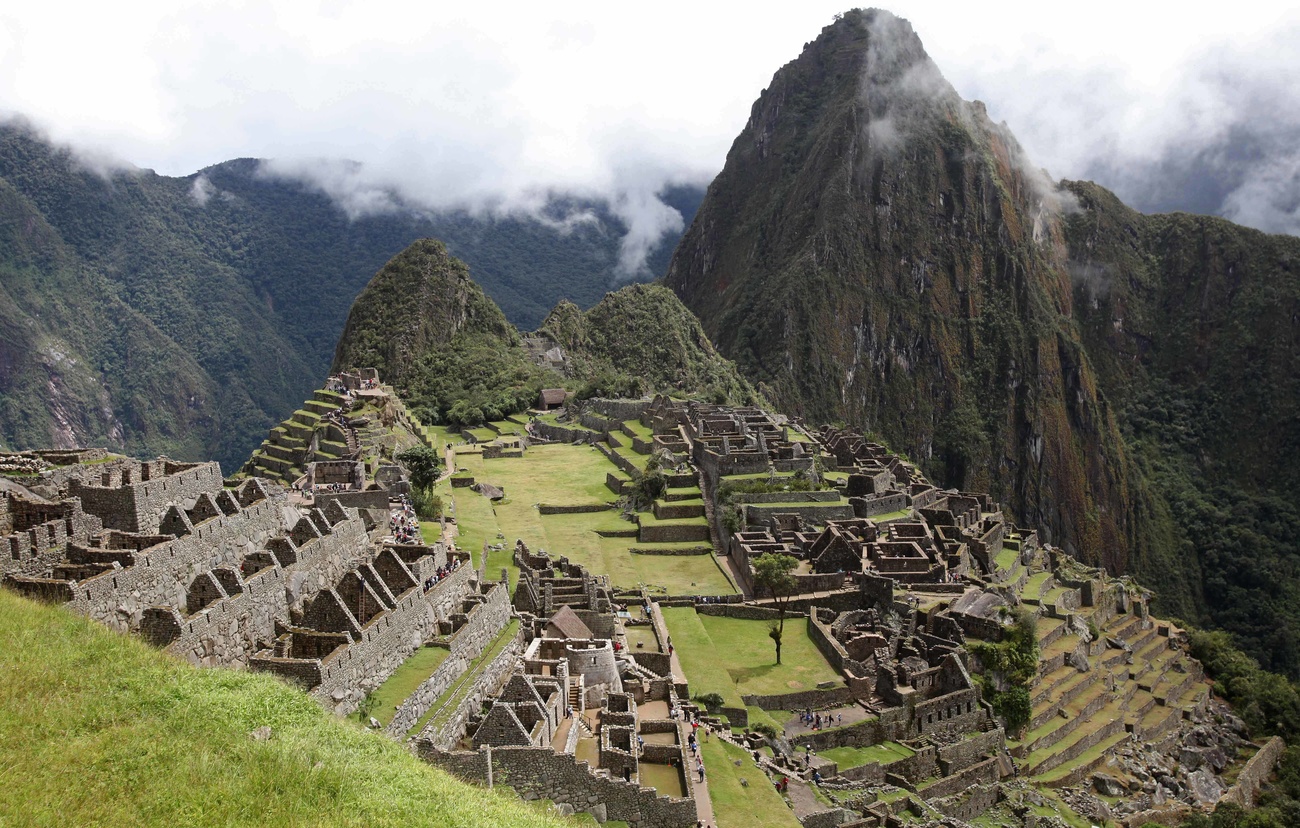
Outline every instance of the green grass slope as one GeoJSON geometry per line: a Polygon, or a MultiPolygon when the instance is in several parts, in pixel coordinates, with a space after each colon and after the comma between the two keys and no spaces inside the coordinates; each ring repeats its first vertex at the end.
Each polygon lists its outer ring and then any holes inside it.
{"type": "Polygon", "coordinates": [[[0,825],[180,826],[185,825],[370,826],[560,826],[573,824],[547,815],[508,796],[469,786],[420,762],[395,743],[330,716],[307,696],[268,676],[228,670],[190,668],[132,638],[117,635],[82,617],[0,591],[0,762],[0,825]],[[248,734],[263,725],[272,727],[271,739],[257,742],[248,734]]]}

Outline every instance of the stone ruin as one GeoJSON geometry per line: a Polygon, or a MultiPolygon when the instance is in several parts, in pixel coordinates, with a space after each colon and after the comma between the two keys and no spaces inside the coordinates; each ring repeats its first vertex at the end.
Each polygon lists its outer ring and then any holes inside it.
{"type": "Polygon", "coordinates": [[[437,637],[452,635],[475,605],[485,600],[467,557],[442,546],[405,546],[382,542],[387,513],[350,509],[336,503],[302,509],[289,506],[280,489],[255,478],[226,484],[216,463],[188,464],[167,460],[135,461],[98,451],[60,457],[35,477],[0,481],[0,570],[4,587],[38,600],[61,603],[118,631],[133,633],[197,665],[245,667],[273,672],[295,682],[337,712],[349,712],[416,648],[437,637]],[[431,575],[443,567],[452,573],[431,585],[431,575]]]}
{"type": "Polygon", "coordinates": [[[467,780],[508,784],[525,798],[553,800],[564,812],[587,811],[601,821],[615,819],[648,828],[692,828],[698,817],[689,771],[689,728],[682,712],[696,707],[683,704],[665,652],[636,651],[628,646],[623,619],[612,604],[606,578],[593,576],[562,558],[553,563],[545,553],[531,553],[522,541],[516,543],[515,558],[522,571],[514,602],[524,622],[521,653],[500,672],[487,671],[481,680],[487,692],[471,691],[471,698],[482,698],[485,712],[461,718],[458,728],[424,730],[414,744],[419,755],[467,780]]]}

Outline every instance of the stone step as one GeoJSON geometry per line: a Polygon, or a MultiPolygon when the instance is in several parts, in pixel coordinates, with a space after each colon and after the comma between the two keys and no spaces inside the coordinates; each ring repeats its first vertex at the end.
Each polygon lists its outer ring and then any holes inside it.
{"type": "Polygon", "coordinates": [[[1062,709],[1068,714],[1063,718],[1058,712],[1054,712],[1051,717],[1041,723],[1040,728],[1055,722],[1055,726],[1031,740],[1027,738],[1022,748],[1030,754],[1046,750],[1067,738],[1082,726],[1095,720],[1099,712],[1117,704],[1119,700],[1105,691],[1104,685],[1097,683],[1091,685],[1073,700],[1057,707],[1058,711],[1062,709]]]}
{"type": "Polygon", "coordinates": [[[320,401],[315,399],[304,401],[303,410],[316,414],[323,417],[331,412],[338,410],[339,404],[320,401]]]}
{"type": "Polygon", "coordinates": [[[1041,775],[1074,760],[1068,756],[1078,746],[1094,739],[1103,740],[1116,731],[1124,732],[1124,712],[1127,696],[1109,697],[1106,703],[1091,713],[1086,713],[1075,718],[1068,732],[1044,746],[1035,748],[1029,759],[1034,763],[1030,771],[1031,775],[1041,775]],[[1049,749],[1047,755],[1040,755],[1049,749]]]}
{"type": "Polygon", "coordinates": [[[1031,699],[1031,704],[1035,706],[1048,700],[1058,686],[1071,680],[1079,674],[1076,668],[1065,665],[1040,678],[1036,685],[1039,689],[1031,699]]]}
{"type": "Polygon", "coordinates": [[[1143,620],[1140,616],[1132,615],[1121,615],[1111,619],[1105,629],[1103,634],[1113,637],[1125,640],[1131,635],[1130,631],[1139,627],[1143,620]]]}

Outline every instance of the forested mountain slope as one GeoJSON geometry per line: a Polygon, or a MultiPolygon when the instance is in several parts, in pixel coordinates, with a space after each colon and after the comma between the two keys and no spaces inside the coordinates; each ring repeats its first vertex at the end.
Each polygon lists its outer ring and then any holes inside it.
{"type": "Polygon", "coordinates": [[[737,403],[753,402],[755,390],[739,376],[734,364],[717,353],[696,320],[671,291],[661,286],[631,285],[610,293],[585,313],[571,302],[560,302],[532,338],[545,351],[561,347],[566,368],[558,370],[542,364],[525,347],[520,334],[470,276],[470,269],[437,240],[422,238],[381,267],[354,303],[335,352],[334,371],[373,367],[391,384],[423,422],[468,425],[497,420],[535,405],[542,387],[567,387],[579,395],[632,396],[662,392],[737,403]]]}
{"type": "Polygon", "coordinates": [[[841,421],[877,432],[946,485],[994,492],[1024,523],[1044,527],[1052,540],[1087,561],[1137,573],[1163,590],[1163,609],[1233,629],[1266,664],[1295,673],[1300,664],[1295,642],[1300,629],[1300,604],[1268,593],[1298,588],[1294,507],[1277,495],[1295,474],[1280,468],[1296,442],[1296,239],[1268,236],[1215,219],[1138,216],[1092,184],[1061,188],[1032,166],[1007,128],[988,119],[982,104],[962,101],[931,61],[909,24],[881,10],[846,13],[778,73],[760,97],[672,260],[666,282],[698,316],[711,337],[779,407],[815,420],[841,421]],[[1218,563],[1227,550],[1247,546],[1259,556],[1218,563]]]}
{"type": "MultiPolygon", "coordinates": [[[[142,454],[168,452],[181,459],[219,458],[228,470],[235,469],[268,428],[320,383],[352,300],[378,268],[417,238],[436,235],[474,265],[478,277],[515,325],[534,328],[561,297],[588,307],[614,286],[619,245],[626,228],[604,202],[555,196],[544,210],[551,219],[587,212],[592,218],[567,224],[530,218],[407,209],[351,219],[324,194],[301,182],[267,176],[256,159],[229,161],[182,178],[159,176],[147,170],[92,171],[66,148],[54,146],[21,122],[0,123],[0,181],[10,233],[38,224],[61,251],[58,265],[48,258],[17,261],[22,248],[6,246],[2,288],[10,293],[6,322],[39,313],[42,305],[59,304],[68,312],[59,334],[83,348],[76,373],[65,363],[52,370],[28,336],[6,339],[8,395],[0,414],[0,444],[18,448],[100,442],[142,454]],[[105,354],[125,347],[124,332],[139,340],[165,337],[146,360],[109,359],[105,354]],[[149,380],[131,372],[183,376],[183,381],[162,383],[166,399],[154,399],[149,380]],[[74,270],[96,286],[71,291],[55,267],[74,270]],[[44,400],[31,389],[48,382],[65,386],[57,400],[44,400]],[[14,268],[25,269],[26,287],[19,288],[14,268]],[[107,311],[112,323],[95,321],[107,311]]],[[[644,279],[663,271],[676,237],[668,237],[651,253],[644,279]]],[[[663,195],[689,219],[699,192],[685,186],[663,195]]]]}

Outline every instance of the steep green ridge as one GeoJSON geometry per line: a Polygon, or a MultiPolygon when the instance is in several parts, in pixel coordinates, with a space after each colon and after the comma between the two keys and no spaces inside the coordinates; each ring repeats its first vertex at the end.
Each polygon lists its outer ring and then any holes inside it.
{"type": "Polygon", "coordinates": [[[384,381],[394,386],[422,422],[466,424],[499,419],[534,403],[548,373],[533,363],[524,352],[518,332],[471,278],[465,264],[451,256],[442,242],[422,238],[397,255],[378,272],[354,302],[335,352],[334,371],[363,367],[376,367],[384,381]]]}
{"type": "Polygon", "coordinates": [[[1182,214],[1144,216],[1124,206],[1110,193],[1091,183],[1070,184],[1083,209],[1066,222],[1075,287],[1075,314],[1106,393],[1120,413],[1125,438],[1140,467],[1138,498],[1143,555],[1134,562],[1143,581],[1159,590],[1164,610],[1230,631],[1269,669],[1296,675],[1300,668],[1300,511],[1292,494],[1300,480],[1300,471],[1292,461],[1300,443],[1300,238],[1267,235],[1220,219],[1182,214]]]}
{"type": "Polygon", "coordinates": [[[1293,490],[1297,471],[1287,460],[1300,444],[1297,276],[1300,242],[1194,216],[1139,216],[1095,184],[1071,184],[1060,190],[1030,165],[1006,127],[990,123],[981,104],[962,101],[940,74],[906,21],[872,9],[847,13],[778,73],[761,96],[673,258],[665,282],[699,315],[707,333],[777,405],[815,420],[840,420],[874,431],[913,457],[942,484],[992,492],[1023,521],[1087,561],[1134,572],[1162,591],[1160,610],[1230,629],[1262,663],[1295,676],[1300,669],[1300,542],[1293,490]]]}
{"type": "Polygon", "coordinates": [[[572,825],[505,795],[464,784],[422,762],[391,740],[329,715],[305,694],[267,675],[222,669],[195,669],[157,651],[136,639],[115,634],[88,619],[0,591],[0,632],[7,644],[0,652],[0,766],[5,767],[5,784],[0,787],[0,814],[11,825],[177,826],[182,825],[462,826],[494,825],[515,828],[572,825]],[[249,735],[266,725],[271,737],[259,741],[249,735]]]}
{"type": "MultiPolygon", "coordinates": [[[[72,351],[82,376],[63,363],[57,408],[33,391],[45,381],[44,372],[27,370],[48,361],[29,336],[5,339],[6,354],[19,375],[0,411],[0,441],[11,447],[43,447],[64,433],[69,443],[104,443],[140,454],[170,453],[180,459],[219,459],[229,472],[238,466],[272,423],[312,391],[327,368],[350,304],[377,268],[417,238],[437,235],[474,265],[480,281],[516,324],[533,328],[562,296],[590,307],[615,280],[619,243],[627,228],[604,201],[553,197],[543,210],[545,221],[525,216],[487,217],[456,210],[437,214],[406,207],[353,220],[326,195],[303,183],[265,175],[260,161],[240,158],[176,179],[141,170],[92,171],[66,149],[54,146],[18,120],[0,124],[0,182],[6,186],[6,234],[37,220],[63,245],[62,258],[25,261],[34,288],[9,297],[6,330],[56,300],[68,309],[65,339],[82,338],[83,352],[72,351]],[[73,265],[98,286],[66,292],[53,268],[73,265]],[[109,361],[101,355],[131,347],[135,354],[158,333],[171,343],[151,348],[149,359],[109,361]],[[123,372],[167,373],[178,382],[136,382],[123,372]],[[13,215],[15,197],[26,206],[13,215]],[[565,223],[575,213],[590,219],[565,223]],[[165,393],[151,400],[155,385],[165,393]]],[[[681,186],[661,194],[689,219],[700,192],[681,186]]],[[[651,252],[643,279],[662,272],[676,237],[670,236],[651,252]]]]}
{"type": "Polygon", "coordinates": [[[585,395],[636,396],[657,391],[743,403],[757,398],[752,387],[741,378],[735,366],[716,352],[696,320],[671,291],[661,286],[632,285],[610,293],[586,313],[570,302],[559,303],[532,339],[564,348],[569,362],[569,377],[541,365],[530,356],[519,333],[471,278],[466,264],[453,257],[441,241],[423,239],[414,243],[379,270],[354,303],[336,350],[334,371],[375,367],[423,423],[465,425],[497,420],[535,405],[542,387],[565,387],[585,395]]]}
{"type": "Polygon", "coordinates": [[[1122,566],[1128,557],[1127,466],[1115,418],[1100,393],[1074,324],[1059,218],[1037,172],[1028,169],[1012,136],[989,120],[980,105],[963,102],[938,72],[908,24],[883,11],[848,12],[777,74],[760,97],[671,263],[666,282],[698,316],[710,336],[779,407],[815,421],[845,421],[874,431],[922,463],[943,484],[989,491],[1085,559],[1122,566]]]}
{"type": "Polygon", "coordinates": [[[115,289],[69,247],[32,202],[0,178],[0,444],[59,448],[98,442],[138,453],[150,449],[179,456],[198,456],[213,448],[209,433],[223,421],[215,387],[202,370],[171,338],[120,299],[115,289]]]}
{"type": "Polygon", "coordinates": [[[704,395],[718,402],[750,403],[756,399],[754,390],[739,374],[734,363],[719,355],[701,328],[699,321],[670,290],[660,285],[632,285],[608,294],[585,314],[574,303],[562,302],[548,315],[538,332],[563,347],[569,358],[572,372],[592,385],[594,393],[635,397],[658,391],[688,395],[704,395]]]}

